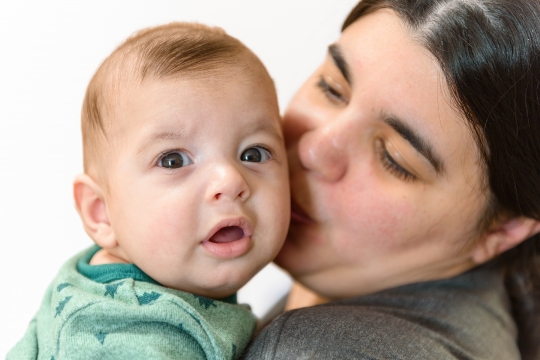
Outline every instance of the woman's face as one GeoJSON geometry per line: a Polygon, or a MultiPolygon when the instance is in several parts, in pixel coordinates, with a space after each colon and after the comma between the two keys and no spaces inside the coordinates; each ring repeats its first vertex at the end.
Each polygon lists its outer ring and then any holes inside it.
{"type": "Polygon", "coordinates": [[[434,57],[413,38],[396,14],[388,10],[381,10],[361,18],[346,29],[339,40],[330,47],[328,57],[296,94],[285,114],[285,129],[289,155],[293,208],[293,219],[287,241],[276,261],[302,283],[323,295],[333,298],[356,296],[407,283],[453,276],[475,266],[471,256],[477,237],[476,226],[486,204],[478,150],[466,121],[452,103],[443,73],[434,57]]]}

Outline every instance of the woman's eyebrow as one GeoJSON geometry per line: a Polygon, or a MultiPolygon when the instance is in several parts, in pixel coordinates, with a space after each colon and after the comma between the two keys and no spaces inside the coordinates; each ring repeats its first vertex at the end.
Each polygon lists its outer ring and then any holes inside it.
{"type": "Polygon", "coordinates": [[[338,68],[349,85],[353,85],[350,77],[349,67],[342,54],[340,47],[336,44],[331,44],[328,48],[329,53],[334,63],[338,68]]]}
{"type": "Polygon", "coordinates": [[[444,164],[440,157],[437,156],[433,149],[433,146],[426,140],[419,135],[403,121],[393,116],[388,116],[384,118],[384,122],[390,126],[402,137],[406,140],[425,158],[426,158],[435,170],[438,175],[444,172],[444,164]]]}

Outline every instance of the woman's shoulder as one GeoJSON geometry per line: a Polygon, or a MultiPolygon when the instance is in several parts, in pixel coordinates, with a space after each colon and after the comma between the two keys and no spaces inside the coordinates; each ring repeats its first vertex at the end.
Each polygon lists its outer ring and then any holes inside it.
{"type": "Polygon", "coordinates": [[[510,312],[502,278],[494,270],[479,269],[451,279],[414,284],[392,289],[375,294],[286,312],[263,330],[252,343],[245,355],[245,359],[288,359],[297,358],[326,359],[330,358],[349,359],[410,358],[420,359],[447,358],[472,359],[520,359],[515,341],[516,331],[510,312]]]}

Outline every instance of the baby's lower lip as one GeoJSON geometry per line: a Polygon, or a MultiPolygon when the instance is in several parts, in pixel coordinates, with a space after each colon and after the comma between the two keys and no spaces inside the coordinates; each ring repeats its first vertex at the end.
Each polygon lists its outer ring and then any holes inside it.
{"type": "Polygon", "coordinates": [[[211,254],[218,258],[225,259],[229,258],[233,258],[241,256],[248,252],[251,247],[252,243],[251,236],[245,236],[240,239],[228,242],[215,242],[207,240],[202,242],[201,245],[211,254]]]}

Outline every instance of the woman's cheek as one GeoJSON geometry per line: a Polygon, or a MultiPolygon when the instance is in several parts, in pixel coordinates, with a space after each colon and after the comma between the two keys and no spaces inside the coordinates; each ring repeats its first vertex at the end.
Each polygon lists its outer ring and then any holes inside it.
{"type": "Polygon", "coordinates": [[[408,241],[414,241],[414,230],[420,230],[416,224],[417,220],[415,214],[414,207],[407,198],[400,196],[384,197],[389,194],[367,190],[360,196],[356,196],[357,201],[350,196],[341,198],[343,206],[334,206],[336,224],[334,228],[340,233],[334,235],[335,239],[342,244],[336,244],[336,249],[347,257],[355,257],[358,252],[406,247],[408,241]]]}

